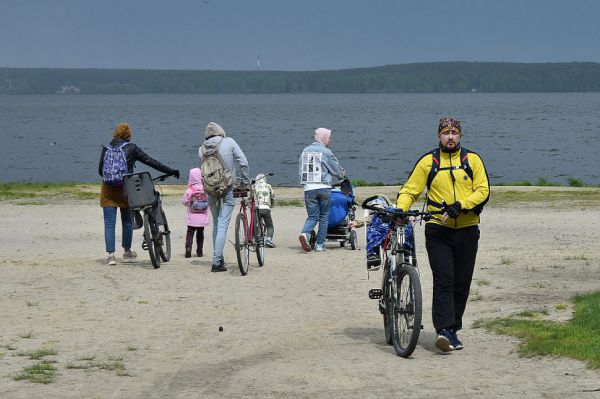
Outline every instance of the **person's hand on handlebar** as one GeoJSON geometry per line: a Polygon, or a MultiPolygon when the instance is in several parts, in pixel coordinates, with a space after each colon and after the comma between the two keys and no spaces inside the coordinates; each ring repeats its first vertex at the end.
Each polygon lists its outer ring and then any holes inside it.
{"type": "Polygon", "coordinates": [[[171,172],[171,175],[175,177],[177,179],[181,178],[180,177],[180,171],[178,170],[173,170],[173,172],[171,172]]]}
{"type": "Polygon", "coordinates": [[[443,204],[445,205],[444,210],[445,212],[442,217],[441,220],[443,222],[447,221],[450,218],[456,219],[460,214],[462,209],[462,204],[458,201],[456,201],[456,202],[450,205],[443,204]]]}

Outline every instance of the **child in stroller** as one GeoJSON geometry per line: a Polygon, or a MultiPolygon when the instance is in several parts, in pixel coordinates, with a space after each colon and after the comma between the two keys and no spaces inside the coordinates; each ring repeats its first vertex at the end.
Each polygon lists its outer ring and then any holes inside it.
{"type": "MultiPolygon", "coordinates": [[[[338,184],[334,185],[331,195],[331,204],[326,240],[339,242],[340,247],[344,247],[346,243],[349,243],[351,250],[357,249],[357,234],[351,226],[351,222],[355,219],[356,204],[355,199],[355,192],[350,180],[346,178],[338,184]]],[[[312,230],[309,242],[314,250],[316,241],[316,233],[312,230]]]]}
{"type": "MultiPolygon", "coordinates": [[[[366,252],[367,258],[367,271],[373,271],[378,270],[381,264],[382,252],[381,246],[384,242],[389,231],[389,225],[385,222],[375,213],[365,210],[365,214],[363,218],[358,219],[350,223],[352,228],[359,228],[367,224],[366,238],[367,244],[366,252]]],[[[385,196],[380,194],[375,197],[368,202],[369,205],[384,209],[390,207],[389,201],[385,196]]],[[[412,224],[406,225],[407,242],[405,245],[414,246],[414,242],[412,224]]]]}

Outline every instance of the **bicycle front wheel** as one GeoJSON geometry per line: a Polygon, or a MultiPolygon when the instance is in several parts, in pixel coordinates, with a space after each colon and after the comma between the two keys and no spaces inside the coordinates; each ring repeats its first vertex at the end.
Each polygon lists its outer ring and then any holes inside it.
{"type": "Polygon", "coordinates": [[[420,281],[418,274],[414,267],[406,263],[401,265],[398,271],[397,279],[392,279],[392,285],[394,293],[393,298],[393,333],[392,335],[394,348],[397,354],[402,357],[409,357],[413,352],[416,347],[420,333],[422,317],[422,295],[420,281]]]}
{"type": "Polygon", "coordinates": [[[264,221],[259,217],[257,212],[255,216],[256,217],[255,230],[255,250],[257,257],[258,265],[263,267],[265,260],[265,241],[266,227],[264,221]]]}
{"type": "Polygon", "coordinates": [[[157,219],[161,219],[162,224],[158,225],[157,226],[158,237],[157,235],[156,240],[159,255],[164,262],[169,262],[171,255],[171,246],[170,233],[166,216],[161,205],[157,211],[161,216],[157,219]]]}
{"type": "Polygon", "coordinates": [[[151,213],[145,212],[144,215],[144,240],[146,244],[147,249],[149,253],[152,265],[155,269],[160,268],[161,259],[156,249],[155,244],[154,237],[158,229],[155,222],[154,217],[149,214],[151,213]]]}
{"type": "Polygon", "coordinates": [[[383,278],[382,287],[383,295],[381,299],[380,307],[382,307],[382,311],[384,324],[384,330],[386,342],[391,345],[393,342],[392,338],[393,332],[393,324],[392,301],[392,292],[391,285],[392,281],[391,272],[391,258],[386,258],[386,264],[384,268],[384,274],[383,278]]]}
{"type": "Polygon", "coordinates": [[[245,217],[242,213],[239,213],[236,219],[235,232],[235,246],[238,263],[239,268],[242,275],[247,275],[249,267],[249,263],[250,249],[248,244],[246,235],[247,227],[247,221],[245,217]]]}

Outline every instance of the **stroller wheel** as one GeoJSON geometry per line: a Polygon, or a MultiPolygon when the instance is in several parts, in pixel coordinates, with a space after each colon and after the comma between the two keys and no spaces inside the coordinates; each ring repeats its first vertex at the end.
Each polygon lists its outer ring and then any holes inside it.
{"type": "Polygon", "coordinates": [[[352,230],[350,233],[349,239],[351,248],[352,250],[356,250],[357,248],[357,235],[356,231],[352,230]]]}

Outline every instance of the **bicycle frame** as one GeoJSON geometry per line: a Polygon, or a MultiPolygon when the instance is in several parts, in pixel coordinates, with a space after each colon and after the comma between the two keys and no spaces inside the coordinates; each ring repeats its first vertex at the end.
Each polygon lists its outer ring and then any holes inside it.
{"type": "Polygon", "coordinates": [[[240,209],[240,213],[244,214],[244,220],[249,221],[248,225],[244,227],[246,241],[249,245],[254,243],[254,228],[256,221],[255,217],[256,215],[255,193],[253,185],[249,189],[250,193],[250,197],[241,197],[240,209]],[[250,219],[248,219],[248,208],[250,208],[250,219]],[[247,198],[249,203],[247,205],[247,198]]]}

